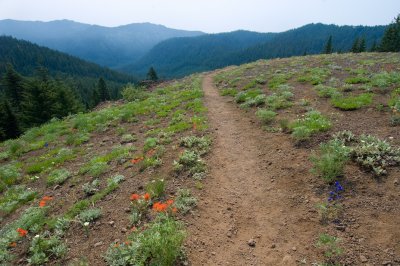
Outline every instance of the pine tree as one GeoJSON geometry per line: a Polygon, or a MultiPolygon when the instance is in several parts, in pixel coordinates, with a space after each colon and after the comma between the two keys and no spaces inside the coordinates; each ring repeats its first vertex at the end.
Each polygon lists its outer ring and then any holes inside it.
{"type": "Polygon", "coordinates": [[[361,39],[359,43],[358,51],[359,53],[364,52],[366,52],[366,41],[364,37],[362,38],[361,39]]]}
{"type": "Polygon", "coordinates": [[[3,140],[11,138],[15,138],[19,136],[21,132],[19,125],[18,120],[13,111],[8,101],[4,99],[3,100],[0,104],[0,140],[3,140]]]}
{"type": "Polygon", "coordinates": [[[377,50],[377,43],[375,39],[370,49],[370,52],[376,52],[377,50]]]}
{"type": "Polygon", "coordinates": [[[94,89],[93,89],[91,97],[90,106],[92,108],[96,107],[101,101],[100,102],[100,98],[99,93],[97,88],[96,88],[94,89]]]}
{"type": "Polygon", "coordinates": [[[332,35],[330,35],[324,48],[324,54],[331,54],[333,52],[332,41],[332,35]]]}
{"type": "Polygon", "coordinates": [[[97,87],[99,98],[100,101],[105,101],[110,100],[110,94],[108,89],[106,83],[102,77],[100,77],[98,82],[97,87]]]}
{"type": "Polygon", "coordinates": [[[382,40],[379,46],[379,51],[384,52],[400,52],[400,14],[395,18],[394,22],[389,25],[385,31],[384,36],[383,34],[382,40]]]}
{"type": "Polygon", "coordinates": [[[352,47],[350,51],[353,53],[358,53],[359,51],[359,46],[360,40],[358,36],[354,41],[352,47]]]}
{"type": "Polygon", "coordinates": [[[147,79],[154,81],[157,81],[158,79],[157,73],[156,72],[154,68],[152,67],[151,66],[147,74],[147,79]]]}
{"type": "Polygon", "coordinates": [[[4,85],[5,95],[10,101],[16,109],[19,109],[21,101],[22,101],[23,87],[23,83],[24,81],[22,76],[17,72],[16,72],[11,64],[7,64],[6,71],[6,72],[3,77],[2,84],[4,85]]]}

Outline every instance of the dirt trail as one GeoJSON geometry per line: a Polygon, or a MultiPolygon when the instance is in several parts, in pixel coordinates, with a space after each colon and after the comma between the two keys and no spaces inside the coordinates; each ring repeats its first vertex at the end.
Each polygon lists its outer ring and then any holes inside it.
{"type": "Polygon", "coordinates": [[[205,94],[205,103],[208,109],[210,128],[215,130],[213,148],[208,160],[210,171],[203,194],[199,195],[201,198],[196,215],[189,223],[188,256],[192,265],[296,265],[296,259],[309,257],[311,246],[304,242],[315,235],[315,222],[310,221],[309,209],[313,201],[302,196],[302,191],[311,189],[306,185],[309,166],[306,153],[300,150],[296,151],[285,135],[268,133],[264,131],[254,122],[225,97],[220,96],[212,81],[212,76],[206,76],[203,81],[203,87],[205,94]],[[252,239],[256,241],[255,246],[251,247],[247,242],[252,239]]]}

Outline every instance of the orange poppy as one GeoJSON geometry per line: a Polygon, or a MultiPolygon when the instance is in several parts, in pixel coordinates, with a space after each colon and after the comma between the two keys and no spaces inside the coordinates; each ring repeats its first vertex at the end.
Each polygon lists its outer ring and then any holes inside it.
{"type": "Polygon", "coordinates": [[[28,231],[21,228],[18,228],[16,231],[18,232],[19,236],[23,237],[27,235],[26,234],[28,233],[28,231]]]}
{"type": "Polygon", "coordinates": [[[137,200],[141,197],[137,194],[132,194],[130,198],[131,201],[137,200]]]}
{"type": "Polygon", "coordinates": [[[150,194],[149,193],[145,193],[143,197],[147,202],[150,198],[150,194]]]}

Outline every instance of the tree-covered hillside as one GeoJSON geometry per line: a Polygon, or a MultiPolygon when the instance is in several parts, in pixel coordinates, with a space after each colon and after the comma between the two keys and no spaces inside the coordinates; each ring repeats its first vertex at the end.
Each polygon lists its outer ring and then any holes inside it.
{"type": "Polygon", "coordinates": [[[0,35],[7,35],[22,39],[79,57],[101,65],[116,68],[135,61],[141,57],[155,45],[164,40],[175,37],[194,36],[203,34],[197,31],[187,31],[171,29],[161,25],[157,25],[149,23],[137,23],[115,27],[105,27],[96,25],[92,25],[66,20],[62,20],[46,22],[33,21],[0,20],[0,35]]]}
{"type": "Polygon", "coordinates": [[[371,47],[375,41],[379,42],[385,30],[385,26],[366,27],[367,26],[342,26],[318,24],[310,24],[300,28],[281,33],[269,34],[263,34],[243,31],[228,33],[210,35],[188,38],[177,38],[165,41],[157,45],[145,56],[139,62],[124,70],[143,75],[150,66],[154,67],[161,77],[179,77],[195,72],[215,69],[221,67],[233,64],[240,64],[264,58],[273,58],[307,54],[318,54],[322,52],[329,37],[332,36],[333,52],[344,52],[349,50],[357,37],[365,38],[366,42],[367,48],[371,47]]]}

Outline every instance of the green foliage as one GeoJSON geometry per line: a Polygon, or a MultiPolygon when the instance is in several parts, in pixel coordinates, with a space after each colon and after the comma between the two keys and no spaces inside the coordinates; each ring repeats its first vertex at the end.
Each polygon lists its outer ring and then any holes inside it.
{"type": "Polygon", "coordinates": [[[98,191],[99,191],[100,183],[101,182],[97,179],[96,179],[91,182],[88,182],[83,185],[82,184],[82,188],[86,196],[90,196],[94,194],[98,191]]]}
{"type": "Polygon", "coordinates": [[[147,75],[147,79],[153,81],[157,81],[158,79],[157,73],[156,72],[154,68],[152,67],[150,67],[148,72],[147,75]]]}
{"type": "Polygon", "coordinates": [[[343,251],[339,246],[338,248],[338,244],[340,241],[340,239],[336,237],[328,235],[329,234],[320,234],[317,242],[316,245],[324,251],[324,255],[328,258],[332,258],[340,255],[344,252],[343,251]]]}
{"type": "Polygon", "coordinates": [[[337,108],[348,111],[351,110],[355,110],[365,106],[372,104],[373,94],[369,93],[364,93],[357,96],[347,96],[349,97],[340,96],[336,97],[331,100],[332,105],[337,108]]]}
{"type": "Polygon", "coordinates": [[[56,236],[52,236],[48,234],[43,235],[36,235],[32,240],[31,245],[29,249],[31,255],[28,261],[31,265],[42,265],[47,262],[48,262],[51,257],[58,258],[62,258],[67,252],[67,248],[66,244],[62,243],[61,239],[56,236]]]}
{"type": "Polygon", "coordinates": [[[121,141],[122,143],[126,143],[133,142],[137,141],[137,137],[131,134],[124,134],[123,136],[122,134],[121,141]]]}
{"type": "Polygon", "coordinates": [[[276,116],[278,114],[270,110],[263,109],[259,109],[256,111],[256,115],[258,119],[260,119],[261,122],[265,124],[270,124],[273,120],[274,122],[274,120],[276,116]]]}
{"type": "Polygon", "coordinates": [[[385,71],[383,72],[377,73],[372,76],[371,81],[371,85],[375,87],[382,88],[386,88],[392,85],[400,85],[400,72],[391,72],[389,73],[385,71]]]}
{"type": "Polygon", "coordinates": [[[369,83],[370,81],[370,79],[364,76],[360,75],[352,77],[349,77],[345,79],[345,83],[350,84],[362,84],[369,83]]]}
{"type": "Polygon", "coordinates": [[[204,162],[201,158],[199,154],[194,151],[190,151],[186,150],[180,155],[178,161],[174,161],[174,170],[177,172],[185,171],[189,171],[190,174],[200,173],[206,171],[206,166],[204,162]]]}
{"type": "Polygon", "coordinates": [[[349,158],[350,149],[340,140],[335,139],[325,143],[321,143],[320,148],[319,155],[313,154],[311,157],[311,161],[314,163],[313,172],[318,174],[322,177],[325,182],[331,182],[335,180],[338,176],[342,176],[344,171],[344,167],[349,158]]]}
{"type": "Polygon", "coordinates": [[[331,124],[328,118],[324,117],[320,112],[312,110],[306,113],[304,118],[295,121],[288,126],[292,131],[292,136],[298,141],[303,141],[309,139],[310,136],[318,132],[325,131],[329,130],[331,128],[331,124]]]}
{"type": "Polygon", "coordinates": [[[16,163],[11,163],[4,165],[0,166],[0,192],[4,190],[5,188],[14,184],[18,182],[21,176],[20,170],[16,163]]]}
{"type": "Polygon", "coordinates": [[[326,54],[331,54],[333,52],[332,39],[332,35],[330,35],[324,48],[324,49],[323,53],[326,54]]]}
{"type": "MultiPolygon", "coordinates": [[[[28,202],[33,200],[36,196],[37,192],[34,191],[26,188],[25,186],[21,185],[13,186],[6,190],[0,198],[0,215],[1,213],[5,214],[9,214],[13,212],[20,206],[28,202]]],[[[0,218],[1,222],[2,218],[0,218]]]]}
{"type": "Polygon", "coordinates": [[[160,215],[155,221],[148,225],[147,229],[133,234],[129,237],[131,242],[127,244],[126,243],[116,246],[115,244],[111,244],[105,256],[105,258],[107,265],[117,266],[118,265],[150,265],[171,266],[175,264],[178,257],[181,253],[181,248],[185,235],[182,224],[167,216],[160,215]]]}
{"type": "Polygon", "coordinates": [[[373,171],[376,176],[381,176],[387,174],[387,167],[391,166],[400,165],[400,149],[391,147],[389,143],[385,141],[369,135],[361,135],[356,146],[352,149],[351,153],[352,159],[368,170],[373,171]]]}
{"type": "Polygon", "coordinates": [[[84,211],[81,212],[78,216],[78,220],[83,224],[86,222],[92,222],[100,218],[102,214],[102,213],[101,209],[97,208],[91,208],[93,209],[88,209],[84,211]]]}
{"type": "Polygon", "coordinates": [[[287,81],[289,80],[290,76],[289,74],[275,73],[272,77],[268,82],[268,87],[272,89],[278,88],[280,86],[286,84],[287,81]]]}
{"type": "Polygon", "coordinates": [[[211,139],[207,137],[187,136],[180,139],[180,145],[189,149],[195,152],[200,155],[203,155],[209,152],[211,144],[211,139]]]}
{"type": "Polygon", "coordinates": [[[61,165],[66,161],[73,159],[75,156],[73,150],[72,150],[68,148],[63,148],[59,149],[53,150],[39,158],[40,160],[30,165],[26,168],[26,172],[29,174],[33,174],[40,173],[49,169],[53,168],[54,166],[61,165]]]}
{"type": "Polygon", "coordinates": [[[122,175],[117,174],[117,175],[114,176],[108,179],[107,180],[107,185],[110,186],[116,184],[118,184],[124,181],[125,179],[126,178],[122,175]]]}
{"type": "Polygon", "coordinates": [[[150,194],[151,196],[151,198],[158,199],[164,196],[166,183],[164,179],[156,179],[158,180],[153,180],[149,183],[146,186],[146,192],[150,194]]]}
{"type": "Polygon", "coordinates": [[[325,98],[332,98],[339,97],[341,94],[336,88],[327,86],[321,84],[316,86],[315,87],[315,88],[318,94],[318,96],[325,98]]]}
{"type": "Polygon", "coordinates": [[[221,95],[224,96],[230,96],[235,97],[238,92],[236,89],[232,88],[225,88],[227,89],[222,89],[220,92],[221,95]]]}
{"type": "Polygon", "coordinates": [[[71,174],[68,170],[64,169],[57,169],[55,170],[54,170],[50,173],[49,174],[47,178],[47,185],[49,186],[57,184],[61,184],[65,182],[70,176],[71,178],[71,174]]]}
{"type": "Polygon", "coordinates": [[[309,83],[313,85],[316,85],[321,84],[327,80],[331,74],[331,71],[327,69],[323,68],[315,67],[317,68],[313,68],[307,69],[304,71],[303,75],[298,78],[298,81],[304,83],[309,83]]]}
{"type": "Polygon", "coordinates": [[[242,91],[238,93],[235,97],[236,104],[237,103],[245,103],[243,102],[249,101],[253,99],[257,96],[263,93],[262,92],[262,91],[258,89],[250,89],[246,91],[242,91]]]}
{"type": "Polygon", "coordinates": [[[382,52],[399,52],[400,50],[400,15],[398,15],[392,23],[386,28],[380,44],[378,49],[382,52]]]}
{"type": "Polygon", "coordinates": [[[129,84],[122,90],[121,94],[124,100],[129,101],[127,102],[140,101],[147,99],[149,96],[149,95],[145,90],[144,92],[144,88],[140,87],[135,87],[134,85],[130,84],[129,84]]]}
{"type": "Polygon", "coordinates": [[[343,210],[341,205],[337,203],[333,203],[329,202],[327,203],[323,203],[319,204],[316,206],[320,216],[320,222],[323,224],[327,224],[331,221],[334,221],[339,219],[342,214],[343,210]]]}
{"type": "Polygon", "coordinates": [[[180,213],[185,214],[188,212],[197,205],[197,199],[191,195],[191,193],[189,189],[180,189],[179,191],[178,189],[176,200],[175,198],[174,206],[178,209],[180,213]]]}
{"type": "Polygon", "coordinates": [[[72,133],[67,135],[65,141],[66,144],[69,145],[78,146],[90,140],[90,134],[86,132],[78,132],[76,133],[72,133]]]}
{"type": "Polygon", "coordinates": [[[147,138],[144,143],[143,150],[145,152],[146,152],[156,147],[158,143],[158,139],[156,138],[147,138]]]}

